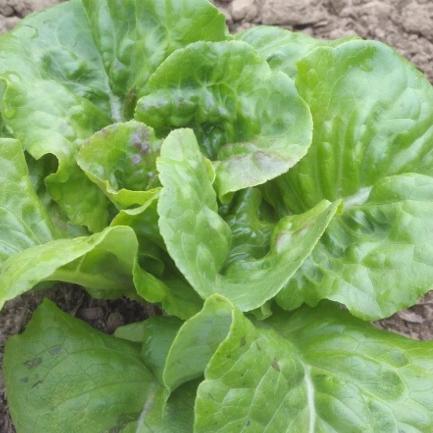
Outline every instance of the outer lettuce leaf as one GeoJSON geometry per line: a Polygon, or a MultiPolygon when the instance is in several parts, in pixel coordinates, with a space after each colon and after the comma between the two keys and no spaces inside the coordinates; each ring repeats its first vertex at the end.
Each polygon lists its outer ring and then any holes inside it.
{"type": "Polygon", "coordinates": [[[278,299],[284,308],[295,308],[305,301],[314,306],[320,299],[329,298],[343,303],[358,317],[370,320],[386,317],[415,303],[417,299],[433,287],[433,229],[431,216],[433,211],[433,149],[431,145],[433,137],[433,88],[423,76],[391,49],[377,42],[352,41],[335,48],[319,48],[298,64],[297,87],[311,108],[315,124],[313,144],[308,154],[292,171],[266,187],[268,200],[296,212],[308,209],[323,199],[334,200],[343,198],[345,210],[331,225],[315,251],[278,299]]]}
{"type": "Polygon", "coordinates": [[[125,104],[127,109],[135,102],[137,96],[151,74],[167,56],[177,49],[199,40],[217,41],[224,40],[228,33],[225,23],[225,16],[206,0],[185,0],[181,2],[173,0],[164,1],[158,0],[95,0],[83,0],[84,6],[89,17],[94,37],[103,58],[106,71],[110,78],[110,83],[116,94],[122,97],[126,96],[125,104]]]}
{"type": "Polygon", "coordinates": [[[335,200],[343,197],[352,201],[365,199],[364,188],[372,187],[379,180],[387,176],[411,172],[433,175],[433,151],[431,144],[433,133],[433,88],[422,74],[390,48],[378,42],[370,41],[352,41],[335,48],[319,48],[298,64],[299,72],[296,80],[297,88],[310,107],[314,120],[314,131],[313,144],[307,156],[289,173],[281,179],[281,186],[284,191],[282,198],[291,209],[300,211],[308,209],[322,199],[335,200]]]}
{"type": "MultiPolygon", "coordinates": [[[[104,70],[101,56],[96,48],[80,0],[71,0],[67,2],[29,16],[18,24],[10,34],[12,39],[21,45],[20,49],[14,51],[14,58],[19,62],[31,62],[32,73],[46,80],[54,81],[65,87],[72,93],[84,98],[98,107],[104,112],[110,113],[115,110],[112,106],[114,102],[107,75],[104,70]],[[24,49],[28,57],[23,57],[22,49],[24,49]]],[[[2,67],[12,65],[11,57],[2,67]]]]}
{"type": "Polygon", "coordinates": [[[144,342],[140,357],[136,344],[102,334],[61,312],[48,302],[39,308],[25,333],[12,339],[7,345],[5,357],[6,386],[13,417],[19,433],[33,429],[49,433],[82,431],[99,433],[115,426],[119,432],[203,433],[252,431],[258,433],[341,433],[361,433],[430,432],[433,427],[433,397],[431,393],[433,378],[433,347],[431,342],[418,342],[378,330],[353,317],[333,303],[322,303],[318,309],[303,308],[292,316],[279,312],[266,322],[251,322],[225,298],[215,295],[207,300],[202,311],[179,328],[180,324],[167,317],[154,318],[144,324],[144,342]]]}
{"type": "Polygon", "coordinates": [[[78,1],[71,1],[26,19],[11,33],[0,39],[0,75],[1,115],[6,128],[23,143],[26,150],[37,160],[47,154],[54,154],[59,162],[59,169],[47,179],[49,191],[74,223],[87,226],[91,231],[98,231],[106,225],[108,216],[104,197],[79,170],[73,159],[76,147],[76,141],[85,137],[110,122],[109,100],[109,89],[99,56],[87,25],[87,20],[78,1]]]}
{"type": "Polygon", "coordinates": [[[46,300],[35,313],[31,322],[24,334],[10,339],[6,348],[4,366],[8,400],[14,422],[19,433],[29,432],[64,433],[134,432],[144,404],[150,407],[163,399],[163,390],[146,366],[140,354],[140,347],[120,339],[108,336],[65,314],[46,300]]]}
{"type": "MultiPolygon", "coordinates": [[[[178,392],[193,379],[204,379],[197,391],[194,432],[198,433],[251,431],[259,433],[274,433],[352,432],[393,433],[397,431],[429,433],[433,425],[431,384],[433,380],[431,355],[433,350],[432,343],[417,342],[378,330],[352,317],[334,304],[324,303],[317,309],[303,308],[289,318],[286,313],[279,312],[266,322],[252,322],[246,318],[224,298],[215,295],[207,300],[202,311],[183,325],[174,339],[166,357],[165,348],[158,364],[164,364],[163,379],[166,387],[178,392]]],[[[165,318],[158,318],[158,327],[163,330],[165,318]]]]}
{"type": "Polygon", "coordinates": [[[58,231],[53,225],[44,207],[35,192],[28,172],[22,148],[15,139],[0,139],[0,180],[2,187],[0,194],[1,205],[0,210],[0,308],[9,300],[31,289],[42,281],[61,281],[80,284],[97,297],[112,297],[134,294],[133,277],[137,256],[138,242],[133,229],[123,226],[111,227],[98,234],[74,238],[60,238],[65,235],[58,231]]]}
{"type": "MultiPolygon", "coordinates": [[[[126,433],[192,433],[193,409],[197,383],[192,382],[183,386],[169,397],[168,392],[151,372],[152,360],[163,366],[165,360],[164,343],[168,330],[175,322],[170,318],[165,318],[158,327],[156,318],[146,322],[150,338],[145,341],[144,347],[155,348],[152,352],[140,349],[139,345],[106,335],[63,313],[50,302],[46,300],[35,313],[24,334],[14,337],[7,343],[4,366],[8,400],[14,422],[18,433],[34,431],[49,433],[76,433],[80,432],[93,433],[109,432],[126,433]]],[[[179,325],[173,328],[175,333],[179,325]]]]}
{"type": "Polygon", "coordinates": [[[302,32],[293,32],[279,27],[265,26],[256,26],[241,32],[236,35],[236,39],[246,42],[254,47],[262,57],[266,59],[270,65],[272,69],[284,72],[291,77],[295,77],[297,73],[297,62],[306,56],[316,48],[321,47],[336,46],[358,37],[346,37],[335,40],[316,39],[302,32]]]}
{"type": "Polygon", "coordinates": [[[0,309],[6,301],[14,298],[28,291],[42,281],[61,281],[80,285],[87,289],[94,297],[115,298],[124,295],[134,296],[135,292],[132,275],[138,245],[134,231],[127,227],[113,227],[92,236],[69,239],[60,239],[51,241],[44,244],[31,247],[11,256],[3,264],[0,270],[0,309]]]}
{"type": "Polygon", "coordinates": [[[277,222],[274,226],[269,248],[262,257],[240,257],[232,263],[227,263],[231,253],[232,233],[230,227],[218,213],[216,194],[212,186],[212,175],[208,162],[202,155],[192,130],[183,129],[172,132],[162,146],[158,167],[163,187],[158,204],[159,228],[169,252],[177,266],[200,296],[205,298],[213,293],[219,293],[229,297],[242,311],[249,311],[259,307],[275,296],[293,275],[313,249],[337,210],[338,203],[322,202],[305,214],[286,217],[277,222]]]}
{"type": "Polygon", "coordinates": [[[53,239],[55,231],[44,207],[35,193],[29,175],[22,148],[18,141],[11,139],[0,139],[0,216],[0,263],[10,256],[36,244],[47,242],[53,239]]]}
{"type": "Polygon", "coordinates": [[[156,158],[159,151],[160,143],[155,137],[152,129],[136,121],[111,125],[98,132],[90,138],[81,146],[77,160],[78,164],[91,180],[99,186],[113,203],[120,207],[129,207],[133,205],[143,205],[157,193],[156,189],[148,191],[153,186],[157,186],[156,158]]]}
{"type": "Polygon", "coordinates": [[[432,343],[417,342],[378,330],[352,317],[335,305],[325,304],[314,310],[304,308],[289,318],[284,312],[263,323],[252,323],[222,298],[214,296],[207,301],[202,312],[185,324],[176,338],[171,349],[172,359],[167,365],[178,374],[177,385],[190,378],[185,373],[185,355],[198,354],[196,358],[189,358],[192,369],[198,367],[194,375],[201,376],[204,370],[205,379],[198,388],[195,410],[194,433],[208,433],[219,431],[226,433],[250,432],[261,433],[325,433],[361,433],[430,432],[433,426],[433,398],[430,391],[433,379],[432,343]],[[228,331],[226,336],[213,354],[211,345],[205,336],[215,328],[228,331]]]}
{"type": "Polygon", "coordinates": [[[192,433],[193,429],[194,409],[194,403],[198,383],[192,382],[184,385],[174,392],[167,401],[160,404],[159,411],[154,410],[154,413],[149,414],[149,411],[145,409],[139,419],[138,428],[130,433],[192,433]]]}
{"type": "Polygon", "coordinates": [[[214,43],[198,42],[172,54],[151,77],[145,89],[145,95],[137,104],[136,117],[153,127],[159,136],[164,136],[172,129],[183,126],[193,127],[206,156],[215,161],[217,190],[221,196],[244,188],[261,184],[286,172],[306,154],[311,141],[311,118],[307,107],[298,94],[291,80],[284,74],[272,71],[264,59],[251,47],[241,41],[214,43]]]}
{"type": "MultiPolygon", "coordinates": [[[[154,405],[145,404],[139,420],[137,429],[133,433],[191,433],[193,428],[194,404],[198,381],[193,381],[181,386],[176,391],[171,393],[165,388],[164,394],[165,399],[154,405]]],[[[162,376],[167,354],[180,327],[183,322],[171,317],[152,317],[145,321],[125,326],[117,330],[116,335],[120,335],[124,338],[138,342],[142,342],[142,356],[147,366],[163,386],[162,376]]]]}
{"type": "Polygon", "coordinates": [[[403,308],[413,305],[427,291],[433,287],[433,221],[431,217],[433,213],[433,178],[424,175],[408,174],[387,177],[376,183],[365,203],[346,208],[345,212],[334,219],[321,241],[299,271],[277,298],[278,303],[285,308],[292,309],[297,307],[305,301],[311,305],[316,305],[320,299],[327,298],[344,303],[353,314],[366,320],[386,317],[403,308]]]}

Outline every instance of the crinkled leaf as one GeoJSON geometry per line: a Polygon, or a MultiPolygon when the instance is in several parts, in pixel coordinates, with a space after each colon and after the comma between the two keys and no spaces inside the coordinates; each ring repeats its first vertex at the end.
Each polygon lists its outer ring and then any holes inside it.
{"type": "Polygon", "coordinates": [[[223,15],[205,0],[190,0],[181,4],[166,1],[164,6],[153,0],[139,2],[110,0],[92,1],[72,0],[25,19],[16,29],[0,41],[0,63],[1,127],[20,140],[34,158],[38,159],[52,153],[59,161],[58,171],[46,179],[49,192],[74,224],[85,226],[94,232],[102,230],[108,223],[108,203],[102,194],[83,174],[74,161],[78,142],[110,123],[130,117],[135,104],[137,81],[143,86],[149,75],[170,52],[200,38],[211,40],[226,39],[226,29],[223,15]]]}
{"type": "Polygon", "coordinates": [[[433,88],[422,74],[390,48],[378,42],[368,41],[352,41],[335,48],[319,48],[298,64],[299,70],[296,83],[300,93],[311,109],[314,120],[314,130],[313,143],[307,156],[292,170],[280,179],[281,197],[289,208],[295,211],[308,209],[324,198],[331,200],[345,198],[350,204],[365,200],[365,188],[370,188],[378,181],[387,176],[411,172],[429,175],[433,174],[433,151],[431,145],[433,133],[433,88]]]}
{"type": "Polygon", "coordinates": [[[141,123],[134,121],[111,125],[98,132],[90,138],[81,146],[77,160],[78,164],[91,180],[96,183],[115,204],[120,207],[129,207],[133,205],[141,205],[158,191],[149,189],[157,185],[156,172],[156,157],[159,152],[159,142],[155,137],[152,129],[141,123]]]}
{"type": "Polygon", "coordinates": [[[433,178],[424,175],[409,174],[387,177],[377,182],[365,203],[346,208],[343,214],[336,217],[330,225],[324,237],[296,275],[278,296],[277,301],[283,307],[289,309],[296,308],[304,302],[315,306],[320,299],[327,298],[344,303],[354,315],[367,320],[371,320],[390,316],[395,312],[412,305],[427,291],[433,287],[433,203],[433,178]]]}
{"type": "Polygon", "coordinates": [[[255,186],[286,172],[306,154],[311,140],[311,118],[307,107],[298,94],[291,80],[284,74],[272,71],[264,59],[246,43],[234,41],[215,43],[197,42],[172,54],[151,77],[145,89],[145,95],[137,104],[136,117],[153,127],[160,136],[164,136],[172,129],[185,126],[194,128],[202,149],[207,157],[215,161],[216,173],[216,184],[219,194],[223,195],[251,186],[255,186]]]}
{"type": "Polygon", "coordinates": [[[177,49],[199,40],[208,40],[212,41],[225,40],[227,33],[224,15],[206,0],[186,0],[179,2],[175,0],[162,1],[150,0],[82,0],[89,18],[94,38],[103,58],[106,71],[110,78],[110,82],[116,94],[125,99],[126,111],[132,107],[138,94],[150,75],[169,54],[177,49]]]}
{"type": "Polygon", "coordinates": [[[170,254],[177,266],[197,292],[204,298],[216,292],[225,295],[244,311],[252,310],[261,306],[268,300],[275,296],[297,270],[320,238],[338,208],[338,203],[323,202],[304,214],[285,217],[275,224],[268,250],[260,257],[239,258],[232,263],[226,263],[230,255],[232,236],[231,228],[218,213],[216,194],[212,186],[212,177],[207,162],[201,153],[193,132],[185,129],[172,132],[162,146],[158,167],[163,187],[158,204],[159,222],[160,230],[170,254]]]}
{"type": "Polygon", "coordinates": [[[147,405],[149,409],[160,404],[164,392],[146,366],[140,354],[139,346],[104,334],[73,318],[60,311],[50,301],[45,301],[36,311],[30,324],[24,334],[9,339],[5,354],[4,367],[8,401],[14,422],[18,432],[73,433],[134,432],[143,407],[147,405]]]}
{"type": "MultiPolygon", "coordinates": [[[[316,309],[302,309],[292,316],[279,312],[266,322],[251,322],[225,300],[216,295],[207,300],[204,311],[183,326],[170,351],[180,353],[181,359],[189,353],[200,353],[197,359],[210,361],[201,372],[197,369],[196,374],[206,376],[198,389],[195,407],[195,433],[212,433],[216,431],[227,433],[251,432],[260,433],[313,433],[317,432],[348,433],[375,433],[416,432],[429,433],[433,427],[433,397],[430,390],[433,382],[433,343],[417,342],[379,330],[352,317],[336,305],[323,303],[316,309]],[[223,316],[227,333],[211,357],[203,352],[209,340],[200,338],[212,329],[223,316]]],[[[185,376],[185,364],[172,363],[171,368],[180,379],[185,376]]]]}
{"type": "Polygon", "coordinates": [[[112,297],[134,294],[133,273],[137,256],[138,241],[132,228],[123,226],[108,228],[97,235],[68,238],[54,227],[43,205],[35,192],[27,167],[22,148],[15,139],[0,139],[0,179],[3,187],[0,193],[1,206],[0,211],[0,257],[2,261],[0,268],[0,308],[9,300],[31,289],[42,281],[62,281],[81,285],[98,297],[112,297]]]}
{"type": "Polygon", "coordinates": [[[301,32],[293,32],[279,27],[265,26],[256,26],[241,32],[236,35],[236,39],[246,42],[255,48],[268,62],[272,69],[282,71],[291,77],[295,77],[297,73],[297,62],[308,55],[312,51],[316,48],[330,46],[337,46],[343,43],[356,38],[357,37],[347,37],[335,40],[318,39],[301,32]]]}
{"type": "Polygon", "coordinates": [[[110,122],[109,101],[109,88],[99,55],[94,45],[84,12],[78,1],[70,1],[24,20],[12,33],[0,39],[0,74],[1,114],[6,128],[23,143],[24,147],[36,160],[47,154],[54,154],[59,162],[58,171],[47,179],[49,191],[74,223],[88,226],[93,231],[98,231],[105,226],[108,218],[105,198],[77,167],[73,159],[76,148],[76,141],[83,138],[110,122]]]}
{"type": "Polygon", "coordinates": [[[352,41],[335,48],[319,48],[299,63],[297,82],[298,89],[311,108],[314,120],[314,133],[313,144],[307,156],[289,173],[267,187],[275,201],[296,212],[308,209],[321,200],[344,199],[344,212],[330,227],[311,257],[278,299],[281,305],[287,308],[297,307],[304,301],[314,305],[319,299],[328,298],[342,302],[357,316],[370,320],[386,317],[401,309],[415,303],[417,299],[433,287],[433,250],[428,246],[433,244],[432,201],[433,150],[431,145],[433,136],[433,89],[426,79],[412,66],[391,49],[377,42],[352,41]],[[278,187],[281,194],[274,195],[278,187]]]}
{"type": "Polygon", "coordinates": [[[0,263],[12,255],[32,246],[52,240],[55,232],[51,222],[42,204],[34,191],[29,175],[22,148],[18,141],[11,139],[0,139],[0,259],[0,263]]]}

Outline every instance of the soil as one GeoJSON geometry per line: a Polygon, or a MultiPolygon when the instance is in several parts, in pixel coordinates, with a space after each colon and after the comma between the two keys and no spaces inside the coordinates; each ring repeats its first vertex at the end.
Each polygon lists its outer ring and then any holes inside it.
{"type": "MultiPolygon", "coordinates": [[[[433,2],[429,0],[221,0],[215,0],[216,4],[223,9],[232,30],[239,30],[259,24],[278,25],[294,30],[302,31],[318,37],[333,38],[354,34],[367,38],[380,40],[394,47],[413,62],[433,81],[433,2]]],[[[105,332],[112,333],[118,326],[143,319],[158,312],[152,307],[125,300],[111,301],[98,301],[90,299],[79,287],[69,286],[59,286],[56,290],[34,294],[28,294],[7,304],[5,308],[0,314],[0,362],[5,341],[8,337],[21,331],[29,320],[33,311],[45,296],[51,298],[64,310],[86,321],[105,332]]],[[[408,311],[404,311],[389,319],[377,323],[376,326],[418,339],[433,339],[433,292],[408,311]]],[[[58,0],[0,0],[0,33],[12,29],[20,19],[31,12],[42,9],[59,2],[58,0]]],[[[14,429],[9,419],[0,376],[0,433],[14,433],[14,429]]]]}

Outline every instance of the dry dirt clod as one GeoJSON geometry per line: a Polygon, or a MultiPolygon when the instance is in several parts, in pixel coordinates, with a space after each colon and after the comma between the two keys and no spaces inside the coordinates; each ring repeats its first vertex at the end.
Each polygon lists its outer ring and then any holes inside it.
{"type": "Polygon", "coordinates": [[[83,308],[78,311],[78,317],[84,320],[92,322],[100,320],[102,320],[104,316],[104,312],[102,308],[100,307],[91,307],[87,308],[83,308]]]}
{"type": "Polygon", "coordinates": [[[248,21],[253,21],[257,17],[258,13],[258,8],[254,0],[233,0],[229,8],[229,11],[234,21],[239,21],[243,20],[248,21]]]}
{"type": "Polygon", "coordinates": [[[299,28],[307,26],[323,24],[327,21],[327,14],[322,1],[318,0],[306,0],[302,1],[296,0],[264,0],[261,9],[261,20],[263,24],[276,25],[290,25],[299,28]]]}
{"type": "Polygon", "coordinates": [[[403,27],[407,32],[421,35],[433,42],[433,3],[430,2],[422,5],[412,1],[405,6],[402,12],[401,19],[401,23],[403,27]]]}

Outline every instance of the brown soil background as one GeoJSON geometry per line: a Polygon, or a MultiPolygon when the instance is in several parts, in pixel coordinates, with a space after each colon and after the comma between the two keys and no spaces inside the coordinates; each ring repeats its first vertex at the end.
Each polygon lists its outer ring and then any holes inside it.
{"type": "MultiPolygon", "coordinates": [[[[413,62],[433,81],[433,2],[429,0],[249,0],[214,0],[225,13],[233,31],[259,24],[283,26],[293,30],[303,31],[314,36],[328,38],[337,38],[345,35],[356,34],[366,38],[381,40],[394,47],[413,62]]],[[[120,325],[139,320],[156,313],[153,308],[125,300],[111,301],[97,301],[90,299],[79,287],[62,286],[48,293],[30,294],[8,303],[0,316],[0,362],[5,341],[8,337],[21,331],[30,318],[33,311],[46,294],[63,309],[106,332],[111,333],[120,325]]],[[[416,306],[376,325],[418,339],[433,339],[433,294],[430,294],[416,306]]],[[[59,2],[59,0],[0,0],[0,33],[13,28],[20,19],[29,13],[42,9],[59,2]]],[[[0,376],[0,433],[15,433],[9,417],[3,390],[3,384],[0,376]]]]}

